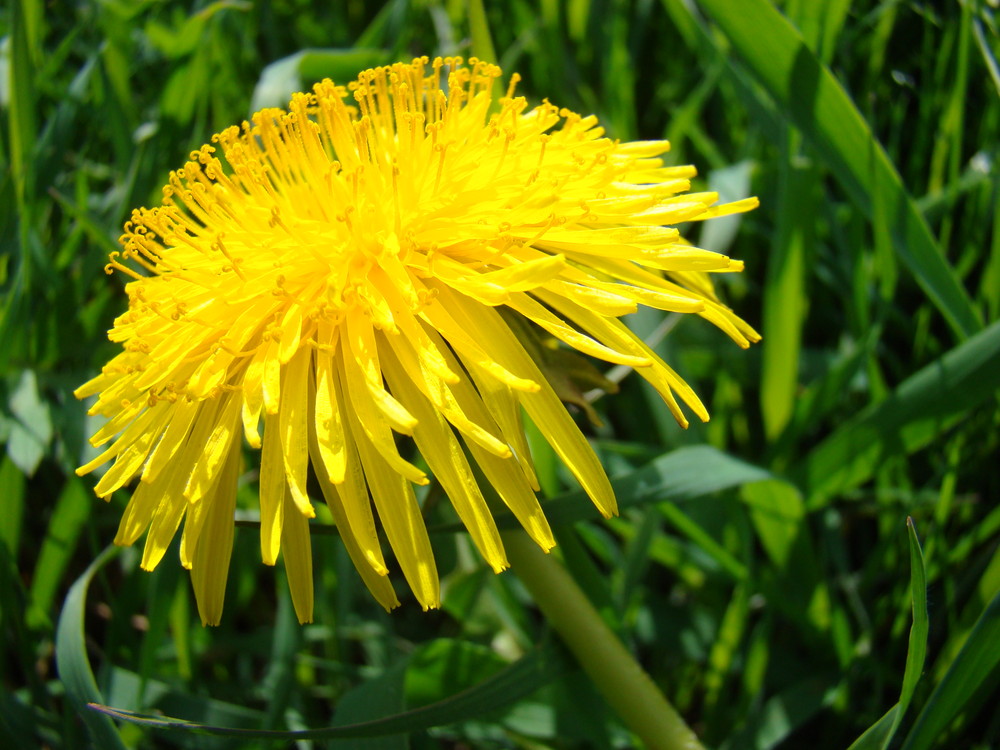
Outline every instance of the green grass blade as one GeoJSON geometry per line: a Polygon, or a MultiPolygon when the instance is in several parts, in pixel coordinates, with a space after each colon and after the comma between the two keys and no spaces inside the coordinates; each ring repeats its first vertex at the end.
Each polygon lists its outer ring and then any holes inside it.
{"type": "Polygon", "coordinates": [[[986,37],[982,23],[979,19],[973,20],[973,26],[976,42],[997,92],[1000,96],[1000,67],[986,37]]]}
{"type": "Polygon", "coordinates": [[[873,724],[854,742],[849,746],[848,750],[883,750],[891,739],[895,730],[896,725],[901,714],[898,703],[896,704],[877,721],[873,724]]]}
{"type": "MultiPolygon", "coordinates": [[[[658,458],[643,467],[624,476],[612,478],[611,483],[620,509],[667,501],[685,502],[753,482],[775,478],[768,471],[730,456],[706,444],[681,448],[658,458]]],[[[588,496],[582,490],[563,494],[543,504],[546,516],[553,527],[570,524],[583,520],[599,519],[600,515],[588,496]]],[[[530,420],[526,420],[526,429],[535,466],[544,494],[554,495],[558,483],[554,453],[530,420]]],[[[519,529],[521,525],[509,511],[497,511],[494,516],[498,529],[519,529]]],[[[451,533],[465,531],[460,522],[427,526],[430,533],[451,533]]],[[[733,570],[740,579],[746,572],[738,563],[733,570]]],[[[311,533],[331,533],[318,526],[311,533]]],[[[247,526],[258,526],[254,523],[243,522],[247,526]]]]}
{"type": "Polygon", "coordinates": [[[907,522],[911,567],[911,589],[913,620],[910,632],[906,663],[898,709],[892,724],[891,730],[881,746],[882,750],[886,749],[896,732],[910,704],[924,668],[926,658],[929,623],[927,603],[927,587],[924,557],[912,518],[908,518],[907,522]]]}
{"type": "Polygon", "coordinates": [[[286,107],[292,95],[297,92],[310,90],[313,84],[327,77],[341,85],[354,78],[361,70],[390,62],[390,52],[379,49],[353,49],[345,50],[335,49],[305,49],[273,62],[264,68],[255,87],[251,101],[251,111],[258,111],[266,107],[286,107]]]}
{"type": "MultiPolygon", "coordinates": [[[[752,482],[775,478],[763,468],[739,460],[705,444],[681,448],[654,460],[644,467],[624,476],[613,478],[611,482],[620,509],[656,502],[669,501],[675,503],[684,502],[752,482]]],[[[599,513],[583,491],[576,491],[544,503],[545,514],[553,527],[582,520],[600,518],[599,513]]],[[[521,528],[510,512],[502,512],[495,515],[498,528],[521,528]]],[[[432,532],[456,531],[464,527],[453,525],[432,527],[432,532]]],[[[538,470],[538,458],[533,446],[532,454],[538,470]]]]}
{"type": "Polygon", "coordinates": [[[89,709],[87,704],[103,702],[102,698],[88,660],[84,629],[84,619],[88,587],[95,574],[120,552],[119,548],[109,547],[97,557],[80,577],[75,581],[67,595],[57,627],[55,643],[55,653],[59,674],[68,698],[87,727],[97,747],[109,750],[124,750],[125,745],[113,722],[106,716],[89,709]]]}
{"type": "Polygon", "coordinates": [[[845,492],[868,480],[887,459],[907,455],[923,447],[973,409],[992,398],[1000,384],[1000,321],[956,347],[903,382],[890,397],[862,412],[813,449],[791,473],[793,480],[805,490],[810,508],[822,507],[835,495],[845,492]]]}
{"type": "Polygon", "coordinates": [[[12,559],[16,560],[18,555],[24,515],[26,485],[25,476],[9,456],[5,455],[0,460],[0,519],[0,545],[5,546],[12,559]]]}
{"type": "Polygon", "coordinates": [[[767,437],[772,441],[779,435],[791,418],[798,389],[799,363],[803,327],[808,309],[806,286],[807,253],[815,241],[815,216],[819,194],[819,176],[815,168],[786,162],[779,167],[778,231],[774,251],[768,260],[763,316],[763,335],[767,344],[761,348],[762,365],[761,378],[761,411],[767,437]]]}
{"type": "Polygon", "coordinates": [[[764,551],[778,569],[785,570],[793,559],[796,541],[802,532],[802,525],[805,518],[804,500],[797,488],[782,480],[770,480],[746,485],[741,491],[741,497],[749,512],[750,518],[764,551]]]}
{"type": "Polygon", "coordinates": [[[188,716],[194,721],[205,723],[219,723],[247,728],[258,728],[264,720],[264,713],[256,709],[211,698],[203,694],[183,692],[174,685],[155,679],[147,679],[135,672],[118,667],[112,667],[107,672],[106,700],[117,706],[126,707],[130,710],[142,707],[152,707],[166,714],[180,714],[188,716]]]}
{"type": "Polygon", "coordinates": [[[942,734],[983,682],[1000,665],[1000,593],[998,593],[980,616],[972,632],[950,668],[936,688],[921,712],[904,745],[902,750],[924,750],[935,745],[942,734]]]}
{"type": "Polygon", "coordinates": [[[180,730],[201,734],[286,741],[377,737],[420,730],[435,726],[445,725],[502,709],[513,704],[559,676],[567,667],[554,647],[550,645],[536,650],[472,688],[431,704],[375,720],[319,729],[287,731],[243,729],[202,724],[171,717],[122,710],[99,704],[91,706],[102,714],[139,725],[167,730],[180,730]]]}
{"type": "Polygon", "coordinates": [[[766,0],[700,0],[700,5],[723,31],[752,74],[770,92],[787,117],[801,129],[857,205],[872,220],[878,210],[892,235],[895,250],[956,333],[963,339],[982,329],[979,315],[907,191],[897,170],[836,77],[809,49],[801,34],[766,0]]]}
{"type": "Polygon", "coordinates": [[[693,542],[706,554],[712,558],[736,581],[745,581],[749,579],[749,573],[746,566],[720,544],[699,524],[674,504],[670,502],[662,502],[659,506],[661,513],[671,526],[675,528],[677,532],[693,542]]]}
{"type": "Polygon", "coordinates": [[[49,622],[47,614],[53,603],[64,574],[76,549],[79,536],[84,529],[94,503],[94,496],[85,489],[82,481],[73,476],[66,484],[56,503],[35,567],[30,588],[30,607],[26,622],[31,626],[36,627],[49,622]]]}
{"type": "Polygon", "coordinates": [[[36,115],[36,93],[34,83],[34,65],[32,59],[31,19],[36,3],[19,3],[14,3],[11,21],[11,47],[9,67],[9,104],[7,108],[10,145],[10,166],[19,206],[23,210],[31,190],[33,174],[31,168],[31,158],[37,132],[36,115]]]}
{"type": "Polygon", "coordinates": [[[471,38],[472,52],[478,57],[488,62],[496,63],[498,59],[494,46],[485,9],[482,0],[471,0],[468,5],[468,16],[471,38]]]}

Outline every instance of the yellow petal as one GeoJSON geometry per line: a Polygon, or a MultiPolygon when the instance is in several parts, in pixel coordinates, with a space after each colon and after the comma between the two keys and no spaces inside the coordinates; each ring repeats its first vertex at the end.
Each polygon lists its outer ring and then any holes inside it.
{"type": "Polygon", "coordinates": [[[299,343],[301,338],[303,318],[302,313],[302,306],[293,302],[289,307],[281,323],[280,328],[281,335],[278,345],[277,357],[280,364],[287,364],[299,349],[299,343]]]}
{"type": "MultiPolygon", "coordinates": [[[[362,376],[362,380],[374,405],[382,412],[394,430],[409,435],[416,424],[415,418],[394,398],[383,387],[376,340],[370,323],[363,316],[352,310],[347,315],[346,335],[342,336],[344,362],[344,367],[349,371],[353,369],[352,364],[356,366],[362,376]]],[[[362,398],[362,394],[356,393],[357,398],[362,398]]]]}
{"type": "Polygon", "coordinates": [[[267,414],[265,418],[265,427],[261,457],[260,480],[260,538],[262,559],[265,564],[272,565],[276,563],[280,547],[281,531],[284,518],[284,496],[287,490],[280,436],[280,428],[278,417],[267,414]]]}
{"type": "Polygon", "coordinates": [[[405,577],[417,599],[425,610],[438,607],[440,602],[440,589],[434,557],[420,511],[410,484],[399,474],[392,470],[361,428],[353,410],[348,410],[348,422],[378,514],[390,544],[396,554],[405,577]]]}
{"type": "MultiPolygon", "coordinates": [[[[127,546],[133,544],[149,526],[155,511],[164,495],[162,487],[157,484],[140,483],[132,495],[122,516],[114,542],[118,546],[127,546]]],[[[166,484],[162,481],[159,485],[166,484]]]]}
{"type": "Polygon", "coordinates": [[[518,376],[500,364],[470,335],[463,325],[459,325],[449,311],[436,300],[432,300],[421,313],[431,327],[437,330],[455,349],[463,353],[463,357],[468,359],[505,385],[515,390],[526,392],[537,391],[540,387],[539,383],[528,378],[518,376]]]}
{"type": "Polygon", "coordinates": [[[281,531],[282,551],[294,608],[300,624],[312,622],[313,613],[314,586],[312,567],[311,539],[308,519],[300,511],[290,493],[286,493],[283,525],[281,531]]]}
{"type": "Polygon", "coordinates": [[[240,446],[237,442],[231,450],[213,498],[208,503],[205,517],[191,568],[191,577],[199,612],[203,625],[218,625],[222,614],[226,584],[234,537],[234,517],[239,469],[241,458],[240,446]]]}
{"type": "Polygon", "coordinates": [[[695,220],[705,220],[749,211],[759,207],[759,201],[756,197],[752,197],[720,205],[709,207],[702,213],[695,218],[695,220]]]}
{"type": "Polygon", "coordinates": [[[202,402],[187,441],[172,462],[163,482],[155,485],[163,495],[155,511],[146,541],[141,567],[146,570],[152,570],[159,562],[169,545],[187,508],[188,502],[184,496],[184,490],[198,458],[202,453],[213,429],[220,405],[217,400],[202,402]]]}
{"type": "Polygon", "coordinates": [[[528,291],[546,284],[557,277],[567,268],[565,257],[558,255],[545,255],[528,260],[513,263],[505,268],[480,275],[479,280],[502,288],[509,292],[521,292],[528,291]]]}
{"type": "Polygon", "coordinates": [[[338,484],[344,481],[346,470],[346,450],[341,411],[343,407],[337,397],[336,381],[331,352],[317,349],[315,356],[316,367],[315,374],[315,397],[312,426],[315,433],[315,437],[318,457],[331,483],[338,484]]]}
{"type": "Polygon", "coordinates": [[[383,412],[376,409],[363,375],[351,357],[338,357],[341,392],[349,399],[349,403],[345,403],[345,411],[356,418],[358,426],[352,426],[352,432],[357,433],[358,429],[366,435],[389,469],[418,484],[425,484],[429,482],[425,473],[399,455],[387,420],[383,412]]]}
{"type": "Polygon", "coordinates": [[[234,442],[239,435],[239,416],[240,400],[236,394],[227,394],[221,398],[222,402],[216,414],[214,427],[199,457],[185,488],[184,495],[193,503],[211,492],[234,442]]]}
{"type": "MultiPolygon", "coordinates": [[[[512,455],[509,446],[498,437],[499,430],[489,417],[481,423],[469,419],[458,404],[449,385],[421,366],[408,341],[397,339],[392,342],[391,349],[405,371],[408,378],[448,421],[467,437],[489,451],[502,458],[506,458],[512,455]]],[[[461,381],[455,381],[452,385],[457,385],[461,381]]]]}
{"type": "Polygon", "coordinates": [[[522,409],[515,392],[503,383],[484,373],[470,363],[469,370],[470,377],[475,384],[475,389],[464,380],[453,387],[453,392],[463,412],[479,423],[489,424],[492,418],[511,450],[530,487],[536,492],[540,489],[526,437],[522,420],[522,409]]]}
{"type": "Polygon", "coordinates": [[[142,483],[150,483],[156,480],[165,466],[169,465],[172,459],[186,443],[186,439],[192,425],[201,408],[199,403],[189,401],[185,399],[180,399],[172,405],[170,422],[163,434],[162,438],[153,450],[144,468],[141,477],[142,483]]]}
{"type": "MultiPolygon", "coordinates": [[[[371,555],[358,544],[357,535],[358,526],[349,521],[341,500],[341,493],[331,484],[320,479],[320,484],[328,507],[349,555],[356,569],[376,600],[388,611],[400,605],[387,575],[388,571],[383,562],[379,567],[373,566],[371,555]]],[[[374,534],[375,526],[373,520],[371,529],[374,534]]],[[[366,492],[364,502],[368,504],[368,497],[366,492]]],[[[381,550],[378,558],[381,560],[381,550]]],[[[343,485],[339,488],[343,492],[343,485]]]]}
{"type": "Polygon", "coordinates": [[[312,355],[310,348],[302,348],[297,351],[288,362],[282,384],[284,389],[280,405],[278,424],[281,435],[281,445],[286,480],[292,497],[300,513],[307,518],[315,517],[315,513],[307,496],[306,487],[308,471],[308,436],[307,421],[309,380],[312,355]]]}
{"type": "Polygon", "coordinates": [[[393,355],[393,349],[388,346],[383,360],[385,373],[391,388],[415,415],[418,421],[413,437],[421,453],[444,490],[480,552],[496,573],[508,567],[499,533],[458,441],[445,421],[426,398],[410,380],[405,371],[393,355]]]}
{"type": "MultiPolygon", "coordinates": [[[[342,537],[350,536],[358,554],[377,575],[384,576],[388,571],[383,558],[362,467],[355,447],[351,440],[345,420],[341,424],[342,431],[344,470],[339,482],[333,483],[320,456],[321,448],[318,443],[318,433],[310,432],[309,449],[318,482],[328,506],[339,508],[339,516],[343,521],[337,521],[342,537]]],[[[339,404],[344,402],[338,378],[332,373],[330,396],[339,404]]]]}
{"type": "Polygon", "coordinates": [[[157,566],[168,548],[189,505],[182,493],[182,482],[172,477],[166,486],[154,513],[147,537],[142,559],[140,564],[143,570],[152,571],[157,566]]]}
{"type": "Polygon", "coordinates": [[[264,344],[264,353],[262,363],[263,368],[261,390],[265,412],[269,415],[277,414],[279,409],[280,394],[281,364],[279,358],[279,343],[272,340],[264,344]]]}
{"type": "Polygon", "coordinates": [[[438,299],[453,309],[453,315],[459,315],[478,339],[491,341],[491,350],[503,366],[530,373],[543,387],[536,393],[520,393],[519,397],[529,415],[556,452],[580,483],[602,514],[608,517],[617,513],[617,504],[607,476],[593,451],[552,388],[538,370],[535,364],[497,313],[491,309],[473,307],[469,301],[454,293],[442,293],[438,299]]]}
{"type": "MultiPolygon", "coordinates": [[[[380,290],[392,309],[394,318],[403,336],[415,350],[422,365],[446,383],[453,383],[459,379],[459,375],[450,370],[437,346],[432,343],[423,326],[413,315],[412,310],[415,304],[405,301],[400,291],[389,282],[380,285],[380,290]]],[[[374,274],[374,280],[378,280],[378,274],[374,274]]]]}
{"type": "MultiPolygon", "coordinates": [[[[461,410],[478,424],[494,424],[491,411],[508,415],[500,418],[510,423],[510,428],[504,433],[513,437],[514,453],[510,458],[499,457],[491,451],[485,450],[476,442],[466,441],[469,451],[486,476],[488,481],[529,534],[543,549],[548,550],[555,546],[553,535],[535,493],[539,489],[520,417],[520,407],[511,391],[490,378],[484,378],[486,383],[502,389],[510,402],[501,402],[496,396],[486,397],[464,379],[454,386],[454,394],[461,410]]],[[[449,363],[452,367],[457,367],[457,363],[449,363]]]]}
{"type": "Polygon", "coordinates": [[[120,411],[95,433],[89,440],[92,446],[97,447],[107,442],[120,432],[127,429],[130,424],[149,409],[144,400],[140,399],[122,406],[120,411]]]}
{"type": "Polygon", "coordinates": [[[82,476],[116,455],[117,461],[105,474],[95,488],[95,493],[101,497],[105,497],[128,481],[139,470],[154,444],[164,430],[164,424],[171,415],[169,404],[159,404],[148,409],[133,422],[111,447],[87,464],[77,469],[77,474],[82,476]]]}
{"type": "Polygon", "coordinates": [[[259,432],[259,425],[261,413],[264,407],[263,381],[265,368],[265,359],[268,346],[261,344],[247,366],[242,382],[243,405],[241,414],[245,437],[250,446],[255,449],[261,449],[261,440],[259,432]]]}
{"type": "Polygon", "coordinates": [[[584,353],[606,361],[633,367],[646,367],[651,364],[648,358],[626,354],[605,346],[573,329],[526,294],[512,294],[508,303],[509,307],[525,316],[556,337],[576,349],[584,353]]]}
{"type": "Polygon", "coordinates": [[[698,396],[688,384],[637,336],[622,323],[616,319],[605,319],[571,303],[554,297],[545,297],[545,301],[556,309],[560,310],[598,338],[621,347],[631,347],[646,354],[652,360],[653,366],[636,371],[653,385],[664,399],[678,423],[683,427],[688,427],[688,422],[673,396],[673,392],[677,393],[702,421],[708,421],[708,413],[698,396]]]}

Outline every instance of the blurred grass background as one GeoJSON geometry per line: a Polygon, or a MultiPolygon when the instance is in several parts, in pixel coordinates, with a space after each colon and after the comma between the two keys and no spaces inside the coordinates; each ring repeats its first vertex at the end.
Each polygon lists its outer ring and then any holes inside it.
{"type": "MultiPolygon", "coordinates": [[[[440,503],[427,510],[446,591],[442,610],[423,614],[411,599],[388,616],[366,595],[335,534],[316,534],[317,624],[297,627],[281,572],[260,566],[253,520],[255,477],[240,486],[242,511],[222,626],[202,629],[180,566],[168,559],[152,575],[140,571],[135,549],[98,556],[113,537],[126,492],[104,506],[75,474],[93,427],[70,393],[114,352],[104,333],[125,303],[121,282],[102,269],[131,207],[156,204],[167,175],[214,132],[327,76],[346,83],[362,68],[422,54],[468,54],[491,41],[505,73],[521,72],[525,95],[600,116],[613,138],[669,138],[672,163],[696,163],[700,182],[730,199],[758,194],[762,207],[748,216],[710,222],[691,239],[746,260],[747,271],[720,282],[725,300],[764,333],[764,342],[745,353],[699,319],[679,321],[657,348],[704,396],[713,420],[682,432],[645,382],[627,376],[618,395],[595,403],[606,424],[592,434],[625,508],[619,519],[599,521],[541,445],[536,455],[564,560],[607,619],[709,746],[729,748],[992,747],[1000,746],[1000,470],[1000,232],[997,228],[1000,77],[996,2],[685,0],[506,0],[486,3],[484,19],[456,0],[315,3],[308,0],[16,0],[0,9],[0,442],[0,627],[3,639],[0,744],[13,748],[277,746],[253,732],[330,728],[313,736],[277,736],[286,745],[381,748],[622,748],[632,739],[553,639],[514,574],[491,575],[440,503]],[[111,720],[84,707],[86,701],[251,732],[236,738],[111,720]]],[[[629,322],[643,336],[676,323],[646,310],[629,322]]]]}

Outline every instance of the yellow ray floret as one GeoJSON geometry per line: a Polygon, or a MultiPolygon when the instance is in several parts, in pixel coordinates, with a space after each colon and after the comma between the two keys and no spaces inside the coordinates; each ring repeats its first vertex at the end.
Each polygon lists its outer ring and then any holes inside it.
{"type": "Polygon", "coordinates": [[[490,95],[501,70],[476,59],[420,59],[363,72],[346,88],[327,80],[292,98],[288,110],[268,109],[218,134],[169,177],[161,206],[134,211],[106,270],[127,273],[129,305],[108,334],[123,350],[75,394],[98,397],[89,412],[108,419],[91,441],[105,450],[78,471],[82,474],[114,460],[95,488],[105,498],[139,477],[114,541],[130,545],[147,531],[142,567],[154,568],[183,523],[180,560],[190,570],[203,622],[219,622],[233,540],[236,491],[246,445],[259,453],[260,549],[265,564],[285,560],[295,611],[303,623],[312,619],[313,593],[310,524],[318,522],[313,503],[324,502],[365,584],[387,610],[399,604],[379,540],[379,523],[409,586],[424,609],[439,606],[439,582],[415,487],[437,480],[485,560],[497,572],[508,564],[487,497],[498,497],[544,550],[555,542],[535,494],[538,486],[521,419],[526,413],[604,515],[618,511],[611,485],[589,444],[559,398],[524,331],[542,330],[566,347],[606,362],[631,366],[657,388],[680,423],[688,424],[682,404],[704,421],[709,415],[693,390],[619,319],[642,306],[702,316],[744,347],[760,337],[716,297],[709,274],[741,271],[743,263],[690,245],[674,225],[752,210],[756,198],[718,205],[715,192],[689,193],[694,167],[664,165],[665,141],[621,142],[607,138],[596,119],[515,95],[516,74],[499,100],[490,95]],[[477,485],[477,472],[493,486],[490,494],[477,485]]]}

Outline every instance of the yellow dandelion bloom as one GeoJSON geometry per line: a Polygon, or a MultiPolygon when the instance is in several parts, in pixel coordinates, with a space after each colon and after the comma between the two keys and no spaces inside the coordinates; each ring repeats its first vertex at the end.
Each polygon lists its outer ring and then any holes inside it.
{"type": "Polygon", "coordinates": [[[718,206],[715,192],[687,193],[695,168],[663,166],[666,141],[621,142],[607,138],[597,120],[515,95],[516,74],[497,103],[490,96],[500,68],[474,59],[422,59],[363,72],[346,89],[327,80],[292,98],[289,110],[267,109],[217,135],[170,176],[161,207],[134,211],[107,270],[127,273],[129,305],[108,335],[124,349],[75,394],[80,398],[100,394],[89,412],[109,419],[90,441],[111,446],[77,472],[82,474],[114,459],[95,487],[102,498],[139,477],[114,541],[127,546],[148,532],[141,566],[153,569],[184,521],[179,557],[191,574],[203,622],[219,622],[233,540],[235,499],[244,441],[260,452],[260,539],[263,562],[272,566],[282,551],[298,618],[311,620],[313,600],[309,521],[316,513],[306,485],[311,469],[350,556],[373,595],[386,609],[398,605],[378,537],[376,515],[415,598],[426,608],[439,606],[439,581],[414,486],[429,483],[424,464],[439,482],[487,563],[497,572],[508,566],[501,539],[471,467],[477,467],[534,540],[547,551],[555,543],[535,493],[538,487],[522,425],[524,411],[606,517],[617,512],[614,495],[596,455],[508,320],[519,315],[570,348],[610,363],[632,366],[658,390],[681,425],[688,424],[677,399],[704,421],[708,413],[691,388],[619,320],[640,305],[703,316],[744,347],[760,337],[716,298],[706,273],[740,271],[742,263],[689,245],[671,225],[746,211],[758,205],[754,198],[718,206]]]}

